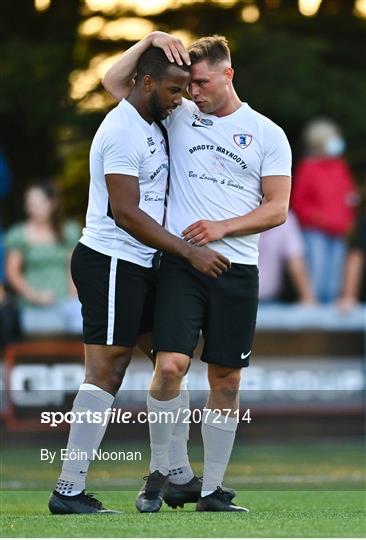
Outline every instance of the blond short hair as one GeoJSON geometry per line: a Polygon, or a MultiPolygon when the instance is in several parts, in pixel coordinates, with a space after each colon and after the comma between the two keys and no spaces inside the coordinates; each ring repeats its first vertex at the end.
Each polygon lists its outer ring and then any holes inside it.
{"type": "Polygon", "coordinates": [[[303,138],[307,151],[312,154],[318,154],[323,153],[327,140],[335,134],[340,134],[341,131],[338,125],[332,120],[325,118],[316,118],[306,125],[305,129],[303,131],[303,138]]]}
{"type": "Polygon", "coordinates": [[[230,51],[226,37],[215,34],[216,35],[201,38],[194,42],[188,49],[190,57],[191,63],[195,64],[203,60],[207,60],[211,64],[220,63],[218,62],[226,61],[231,64],[231,56],[230,51]]]}

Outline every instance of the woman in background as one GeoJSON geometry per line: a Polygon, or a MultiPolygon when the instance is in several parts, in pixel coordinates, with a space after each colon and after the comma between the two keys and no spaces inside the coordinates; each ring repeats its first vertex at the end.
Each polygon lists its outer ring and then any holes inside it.
{"type": "Polygon", "coordinates": [[[82,325],[80,306],[70,274],[69,265],[71,253],[80,236],[80,226],[74,222],[62,220],[60,204],[57,189],[52,182],[32,184],[25,192],[25,205],[26,221],[10,228],[5,235],[6,261],[6,277],[9,284],[18,295],[20,311],[21,327],[24,333],[81,333],[82,325]]]}
{"type": "Polygon", "coordinates": [[[305,158],[300,161],[294,173],[294,179],[292,195],[292,207],[299,221],[303,231],[306,249],[307,262],[314,291],[318,300],[327,303],[332,301],[339,296],[346,253],[346,240],[355,220],[355,207],[358,201],[356,185],[349,167],[343,156],[345,142],[338,126],[330,120],[315,120],[308,125],[304,132],[304,137],[307,154],[305,158]]]}

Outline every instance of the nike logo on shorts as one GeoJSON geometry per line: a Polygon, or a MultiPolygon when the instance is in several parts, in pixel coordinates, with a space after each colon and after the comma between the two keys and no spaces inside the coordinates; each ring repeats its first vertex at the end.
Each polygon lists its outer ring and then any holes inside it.
{"type": "Polygon", "coordinates": [[[251,353],[251,349],[247,354],[242,353],[241,355],[241,359],[243,360],[247,358],[251,353]]]}

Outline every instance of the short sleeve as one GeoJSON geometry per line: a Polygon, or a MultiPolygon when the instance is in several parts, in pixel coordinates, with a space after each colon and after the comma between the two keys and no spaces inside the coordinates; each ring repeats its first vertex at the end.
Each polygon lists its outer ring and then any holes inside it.
{"type": "Polygon", "coordinates": [[[12,227],[5,233],[4,238],[4,243],[6,251],[17,250],[24,251],[25,247],[25,243],[24,224],[19,224],[12,227]]]}
{"type": "Polygon", "coordinates": [[[265,127],[264,132],[264,156],[261,168],[261,177],[278,175],[283,176],[291,176],[292,155],[290,146],[287,138],[283,130],[278,126],[274,124],[270,124],[265,127]]]}
{"type": "Polygon", "coordinates": [[[143,155],[141,144],[137,144],[135,131],[132,137],[131,131],[124,128],[120,129],[115,128],[103,131],[101,142],[101,149],[103,162],[104,174],[123,174],[139,177],[139,168],[143,155]]]}
{"type": "Polygon", "coordinates": [[[76,245],[80,238],[81,234],[81,226],[75,221],[69,221],[65,223],[64,228],[64,235],[66,244],[72,249],[76,245]]]}

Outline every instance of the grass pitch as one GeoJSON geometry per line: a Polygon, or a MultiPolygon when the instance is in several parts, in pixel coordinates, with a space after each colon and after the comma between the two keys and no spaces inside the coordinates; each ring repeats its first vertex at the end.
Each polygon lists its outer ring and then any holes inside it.
{"type": "MultiPolygon", "coordinates": [[[[138,514],[134,507],[136,492],[141,483],[141,476],[147,472],[148,451],[144,452],[144,461],[127,464],[100,462],[93,465],[88,485],[90,490],[97,489],[97,496],[106,506],[124,511],[122,515],[66,516],[51,516],[47,508],[47,500],[58,473],[60,464],[46,466],[40,463],[37,449],[10,449],[2,454],[1,535],[8,537],[209,537],[366,537],[365,460],[364,449],[361,444],[318,445],[314,446],[294,445],[283,446],[262,444],[248,446],[234,452],[224,485],[237,488],[236,502],[251,509],[249,514],[215,513],[196,513],[193,505],[186,505],[184,510],[171,510],[165,504],[159,514],[138,514]]],[[[193,466],[199,473],[201,466],[201,449],[197,446],[191,450],[193,466]]]]}
{"type": "Polygon", "coordinates": [[[124,511],[122,515],[98,516],[49,516],[46,506],[49,492],[7,492],[3,494],[3,535],[10,537],[200,537],[357,537],[364,537],[366,533],[365,518],[362,508],[365,503],[361,492],[285,492],[262,492],[254,491],[237,493],[237,502],[250,507],[250,514],[206,513],[196,513],[193,505],[185,505],[184,510],[174,511],[165,506],[159,514],[138,514],[134,509],[134,492],[102,492],[98,494],[106,505],[124,511]]]}

